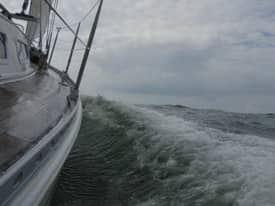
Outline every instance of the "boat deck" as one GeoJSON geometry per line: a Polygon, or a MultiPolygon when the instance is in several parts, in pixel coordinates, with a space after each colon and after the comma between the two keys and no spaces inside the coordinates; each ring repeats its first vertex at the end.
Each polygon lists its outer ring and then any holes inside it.
{"type": "Polygon", "coordinates": [[[12,83],[0,84],[0,174],[8,168],[26,152],[30,148],[34,145],[57,124],[59,120],[70,107],[69,106],[67,98],[71,91],[71,87],[65,84],[60,84],[61,78],[52,71],[49,72],[37,73],[27,79],[12,83]]]}

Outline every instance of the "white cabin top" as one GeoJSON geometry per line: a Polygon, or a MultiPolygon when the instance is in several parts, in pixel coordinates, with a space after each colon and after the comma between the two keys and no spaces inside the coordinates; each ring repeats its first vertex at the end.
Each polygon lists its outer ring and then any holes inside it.
{"type": "Polygon", "coordinates": [[[10,20],[5,16],[0,13],[0,81],[10,79],[21,77],[28,74],[32,72],[30,65],[29,50],[30,50],[28,45],[27,40],[24,34],[12,20],[10,20]]]}

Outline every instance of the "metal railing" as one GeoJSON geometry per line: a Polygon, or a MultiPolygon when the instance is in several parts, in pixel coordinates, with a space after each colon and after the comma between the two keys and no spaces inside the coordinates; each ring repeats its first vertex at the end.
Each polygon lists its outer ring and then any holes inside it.
{"type": "MultiPolygon", "coordinates": [[[[51,11],[55,13],[55,14],[63,23],[69,30],[70,32],[74,34],[74,39],[70,52],[65,71],[63,73],[68,74],[71,62],[75,49],[76,42],[78,41],[85,47],[85,51],[82,59],[80,68],[78,72],[77,79],[75,83],[75,89],[78,90],[82,81],[83,76],[87,63],[87,62],[90,52],[94,38],[98,24],[99,18],[101,11],[103,3],[103,0],[98,0],[92,9],[99,3],[99,4],[93,24],[92,28],[91,29],[87,43],[86,43],[79,37],[80,23],[79,21],[78,26],[76,32],[58,12],[49,2],[48,0],[44,0],[44,1],[49,7],[51,11]]],[[[52,60],[59,35],[61,29],[60,26],[57,30],[56,36],[53,45],[48,63],[50,64],[52,60]]],[[[88,11],[91,12],[92,10],[88,11]]]]}

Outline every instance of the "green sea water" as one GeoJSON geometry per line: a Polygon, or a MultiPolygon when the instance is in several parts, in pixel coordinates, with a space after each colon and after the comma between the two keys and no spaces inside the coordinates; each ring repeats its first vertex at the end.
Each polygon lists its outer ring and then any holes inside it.
{"type": "Polygon", "coordinates": [[[83,120],[81,130],[75,145],[62,170],[55,189],[51,206],[209,206],[275,206],[275,114],[245,114],[231,113],[214,110],[203,110],[180,106],[165,105],[161,106],[153,105],[142,105],[134,106],[108,101],[101,97],[85,97],[83,101],[83,120]]]}

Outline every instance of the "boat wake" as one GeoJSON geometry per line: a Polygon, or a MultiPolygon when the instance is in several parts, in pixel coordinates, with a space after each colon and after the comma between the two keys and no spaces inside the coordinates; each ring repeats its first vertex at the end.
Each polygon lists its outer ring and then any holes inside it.
{"type": "Polygon", "coordinates": [[[80,134],[75,146],[65,165],[58,181],[52,205],[110,205],[151,206],[155,205],[216,206],[238,205],[243,206],[275,206],[275,141],[275,114],[239,114],[210,110],[198,110],[180,106],[155,106],[151,105],[127,106],[105,100],[100,97],[96,98],[84,98],[83,103],[84,109],[83,122],[80,134]]]}

